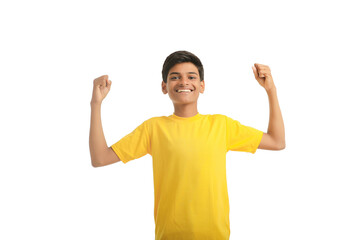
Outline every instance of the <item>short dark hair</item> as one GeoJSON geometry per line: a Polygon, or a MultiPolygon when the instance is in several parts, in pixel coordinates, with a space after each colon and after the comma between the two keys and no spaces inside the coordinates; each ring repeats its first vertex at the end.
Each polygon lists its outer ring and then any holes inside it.
{"type": "Polygon", "coordinates": [[[197,56],[190,52],[186,51],[176,51],[169,55],[166,59],[163,65],[162,73],[162,77],[164,82],[167,83],[167,76],[170,69],[175,65],[179,63],[190,62],[194,64],[197,68],[200,75],[200,81],[203,81],[204,77],[204,71],[203,66],[200,60],[197,56]]]}

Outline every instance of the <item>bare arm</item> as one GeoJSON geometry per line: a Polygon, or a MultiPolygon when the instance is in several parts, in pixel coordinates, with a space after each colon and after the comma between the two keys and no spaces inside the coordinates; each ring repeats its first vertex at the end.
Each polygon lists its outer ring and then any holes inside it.
{"type": "Polygon", "coordinates": [[[261,141],[258,147],[259,149],[276,150],[281,150],[285,148],[285,133],[284,124],[279,104],[277,95],[277,91],[272,77],[270,68],[266,65],[258,64],[254,64],[253,71],[256,79],[261,86],[264,87],[268,95],[270,111],[269,123],[267,133],[264,133],[261,141]]]}
{"type": "Polygon", "coordinates": [[[275,150],[281,150],[285,148],[285,133],[284,124],[279,104],[277,96],[276,88],[271,89],[273,90],[267,92],[269,100],[270,113],[267,133],[263,133],[263,138],[258,148],[260,149],[275,150]]]}
{"type": "Polygon", "coordinates": [[[101,120],[101,104],[97,103],[91,103],[91,118],[90,129],[89,144],[90,148],[91,162],[93,167],[98,167],[108,165],[120,161],[120,160],[111,147],[108,147],[105,138],[103,131],[101,120]]]}
{"type": "Polygon", "coordinates": [[[91,104],[91,118],[89,140],[89,145],[90,149],[91,161],[93,167],[98,167],[107,165],[116,162],[120,160],[111,147],[108,147],[105,138],[103,131],[101,120],[101,105],[103,100],[106,96],[110,90],[112,82],[109,80],[107,75],[102,75],[104,76],[99,77],[94,80],[93,93],[91,104]]]}

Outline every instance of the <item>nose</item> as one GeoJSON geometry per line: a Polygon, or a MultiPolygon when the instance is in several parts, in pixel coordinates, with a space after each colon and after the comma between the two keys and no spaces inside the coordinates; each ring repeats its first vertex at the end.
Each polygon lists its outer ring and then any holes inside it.
{"type": "Polygon", "coordinates": [[[185,76],[181,76],[180,80],[180,84],[185,85],[189,85],[189,81],[191,81],[185,76]]]}

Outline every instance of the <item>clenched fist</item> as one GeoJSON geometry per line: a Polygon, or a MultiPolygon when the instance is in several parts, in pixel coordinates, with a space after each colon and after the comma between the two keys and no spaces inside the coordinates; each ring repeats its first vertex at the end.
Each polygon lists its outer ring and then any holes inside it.
{"type": "Polygon", "coordinates": [[[104,75],[95,79],[93,83],[93,93],[91,103],[99,103],[101,104],[103,100],[107,95],[110,90],[112,82],[108,79],[108,75],[104,75]]]}
{"type": "Polygon", "coordinates": [[[253,72],[256,79],[261,86],[265,88],[266,91],[271,91],[269,90],[275,89],[275,85],[273,80],[269,66],[261,64],[255,63],[253,67],[252,65],[253,72]]]}

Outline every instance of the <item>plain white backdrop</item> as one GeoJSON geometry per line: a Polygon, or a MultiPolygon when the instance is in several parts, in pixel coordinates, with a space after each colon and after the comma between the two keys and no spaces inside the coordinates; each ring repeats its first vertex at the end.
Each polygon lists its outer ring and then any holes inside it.
{"type": "Polygon", "coordinates": [[[358,24],[360,17],[354,1],[186,1],[36,1],[4,1],[0,3],[1,122],[0,211],[0,239],[125,239],[129,240],[154,239],[155,233],[152,158],[148,155],[124,164],[120,162],[100,168],[92,168],[89,150],[90,103],[94,78],[106,74],[112,82],[112,88],[102,104],[102,123],[107,145],[112,145],[150,117],[171,115],[174,109],[170,98],[161,92],[161,70],[165,58],[174,51],[186,50],[194,53],[203,61],[205,73],[205,93],[199,96],[198,109],[201,114],[224,114],[245,124],[266,132],[269,118],[269,106],[266,92],[255,80],[251,67],[255,63],[268,65],[272,72],[285,125],[287,149],[280,151],[259,150],[254,154],[230,151],[227,155],[227,176],[230,205],[230,239],[256,240],[271,239],[283,240],[360,239],[360,203],[359,106],[359,45],[358,24]]]}

